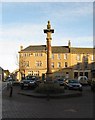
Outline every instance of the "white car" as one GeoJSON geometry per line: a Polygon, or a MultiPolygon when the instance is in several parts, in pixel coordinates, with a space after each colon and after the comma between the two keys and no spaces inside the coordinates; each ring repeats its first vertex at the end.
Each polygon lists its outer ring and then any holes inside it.
{"type": "Polygon", "coordinates": [[[88,85],[88,78],[85,76],[80,76],[79,75],[78,80],[82,85],[88,85]]]}

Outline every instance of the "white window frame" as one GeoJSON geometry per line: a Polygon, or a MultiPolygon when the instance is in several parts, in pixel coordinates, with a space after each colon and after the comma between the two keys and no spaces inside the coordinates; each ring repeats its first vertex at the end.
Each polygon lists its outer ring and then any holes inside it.
{"type": "Polygon", "coordinates": [[[54,54],[52,54],[52,59],[54,59],[54,54]]]}
{"type": "Polygon", "coordinates": [[[82,55],[78,54],[77,53],[76,60],[80,61],[81,60],[81,56],[82,55]]]}
{"type": "Polygon", "coordinates": [[[29,61],[26,61],[25,63],[26,67],[29,67],[29,61]]]}
{"type": "Polygon", "coordinates": [[[54,68],[54,62],[52,62],[51,65],[52,68],[54,68]]]}
{"type": "Polygon", "coordinates": [[[94,55],[91,55],[91,61],[95,60],[94,59],[94,55]]]}
{"type": "Polygon", "coordinates": [[[40,61],[36,61],[36,67],[42,67],[42,62],[40,61]]]}
{"type": "Polygon", "coordinates": [[[59,53],[58,55],[58,59],[61,59],[61,55],[59,53]]]}
{"type": "Polygon", "coordinates": [[[61,66],[61,62],[60,63],[59,61],[57,65],[59,69],[61,66]]]}
{"type": "Polygon", "coordinates": [[[68,57],[68,54],[66,52],[64,55],[64,56],[65,61],[68,57]]]}

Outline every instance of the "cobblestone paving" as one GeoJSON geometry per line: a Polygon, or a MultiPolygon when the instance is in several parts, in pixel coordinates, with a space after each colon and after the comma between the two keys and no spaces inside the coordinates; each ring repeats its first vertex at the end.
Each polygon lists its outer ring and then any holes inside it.
{"type": "Polygon", "coordinates": [[[72,98],[60,99],[50,99],[49,101],[45,98],[33,98],[28,96],[24,96],[16,93],[20,90],[19,86],[14,86],[13,91],[13,95],[10,99],[9,95],[9,91],[5,90],[3,92],[3,100],[2,108],[3,106],[2,113],[2,117],[5,118],[93,118],[93,94],[88,86],[86,89],[85,87],[83,91],[83,96],[79,97],[72,98]]]}

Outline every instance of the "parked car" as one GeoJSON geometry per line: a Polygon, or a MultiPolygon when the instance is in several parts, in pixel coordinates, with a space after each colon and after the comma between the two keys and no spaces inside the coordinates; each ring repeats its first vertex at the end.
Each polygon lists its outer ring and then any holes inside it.
{"type": "Polygon", "coordinates": [[[5,80],[7,88],[8,89],[10,88],[8,87],[15,85],[16,81],[16,80],[10,77],[5,80]]]}
{"type": "Polygon", "coordinates": [[[64,82],[64,88],[69,89],[82,91],[82,86],[77,79],[70,79],[65,81],[64,82]]]}
{"type": "Polygon", "coordinates": [[[54,83],[57,83],[61,86],[65,85],[64,84],[64,82],[65,78],[59,78],[55,80],[54,83]]]}
{"type": "Polygon", "coordinates": [[[38,86],[39,82],[39,79],[35,76],[26,76],[25,79],[21,80],[20,83],[21,89],[24,89],[24,87],[30,88],[34,88],[38,86]]]}
{"type": "Polygon", "coordinates": [[[12,85],[19,85],[19,80],[16,80],[10,77],[4,81],[7,82],[8,85],[11,81],[12,83],[12,85]]]}
{"type": "Polygon", "coordinates": [[[80,76],[79,75],[78,80],[82,85],[88,85],[89,83],[88,78],[85,76],[80,76]]]}
{"type": "Polygon", "coordinates": [[[95,89],[95,78],[93,78],[91,82],[91,89],[94,93],[95,89]]]}

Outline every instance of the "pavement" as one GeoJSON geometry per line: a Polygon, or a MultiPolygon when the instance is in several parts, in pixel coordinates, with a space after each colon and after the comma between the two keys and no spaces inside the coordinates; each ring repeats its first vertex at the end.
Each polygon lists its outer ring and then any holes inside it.
{"type": "MultiPolygon", "coordinates": [[[[55,99],[39,98],[39,99],[35,97],[27,96],[27,93],[33,95],[33,90],[27,90],[29,89],[23,90],[21,90],[19,86],[13,86],[13,93],[12,97],[9,97],[9,90],[5,89],[2,92],[2,117],[3,119],[8,118],[8,119],[11,118],[11,120],[15,119],[30,118],[39,118],[37,119],[44,118],[42,119],[53,118],[72,118],[73,120],[77,120],[77,118],[89,118],[87,119],[93,118],[94,110],[93,108],[94,104],[94,99],[93,101],[94,95],[92,91],[91,93],[91,90],[89,86],[88,87],[84,87],[82,92],[82,96],[76,97],[70,97],[67,99],[55,99]],[[22,91],[24,94],[25,95],[20,94],[22,91]]],[[[64,94],[64,95],[68,93],[69,95],[70,91],[68,90],[66,90],[64,94]]],[[[80,91],[75,91],[71,90],[72,93],[78,92],[80,91]]]]}

